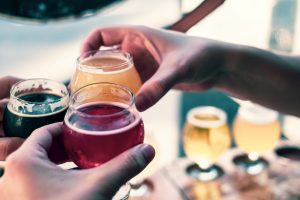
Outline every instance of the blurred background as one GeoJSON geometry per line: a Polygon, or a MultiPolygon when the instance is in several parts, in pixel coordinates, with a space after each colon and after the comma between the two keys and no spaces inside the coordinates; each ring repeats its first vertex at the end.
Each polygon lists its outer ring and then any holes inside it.
{"type": "MultiPolygon", "coordinates": [[[[75,71],[76,59],[79,55],[80,46],[84,39],[90,31],[96,28],[124,24],[134,24],[162,28],[174,23],[183,15],[193,9],[203,1],[201,0],[127,0],[102,10],[96,15],[72,21],[62,21],[55,23],[38,24],[29,22],[23,23],[14,20],[0,19],[0,76],[11,75],[26,78],[48,78],[63,81],[68,80],[75,71]]],[[[266,49],[276,50],[296,54],[300,52],[300,3],[296,0],[228,0],[212,13],[189,30],[186,34],[225,41],[232,43],[248,45],[266,49]]],[[[156,105],[142,114],[147,131],[152,132],[158,143],[161,160],[158,164],[162,166],[171,162],[179,156],[184,156],[181,145],[181,134],[188,110],[196,106],[207,105],[215,106],[224,109],[228,116],[229,128],[231,126],[239,105],[224,94],[213,90],[202,93],[184,93],[177,91],[171,91],[156,105]]]]}

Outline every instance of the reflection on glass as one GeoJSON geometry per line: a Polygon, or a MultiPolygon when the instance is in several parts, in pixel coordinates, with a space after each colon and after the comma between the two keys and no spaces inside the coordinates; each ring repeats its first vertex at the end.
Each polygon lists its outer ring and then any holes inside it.
{"type": "Polygon", "coordinates": [[[213,164],[217,159],[225,150],[229,148],[231,141],[229,130],[227,123],[227,117],[225,112],[217,108],[213,107],[205,106],[207,107],[201,107],[195,108],[189,111],[187,116],[187,120],[183,132],[183,144],[184,150],[188,158],[195,162],[196,165],[189,166],[187,170],[189,174],[195,177],[199,180],[204,181],[208,181],[213,180],[221,176],[223,172],[222,172],[221,168],[213,164]]]}
{"type": "Polygon", "coordinates": [[[101,50],[93,51],[85,53],[78,58],[76,71],[71,81],[71,88],[72,92],[73,92],[84,86],[92,83],[103,82],[107,82],[119,84],[128,87],[135,95],[141,86],[141,80],[137,71],[134,65],[131,55],[125,52],[114,49],[109,50],[101,50]]]}
{"type": "Polygon", "coordinates": [[[234,163],[239,166],[246,170],[247,173],[252,174],[257,174],[264,170],[268,165],[267,161],[266,161],[259,156],[265,152],[272,149],[280,138],[280,125],[278,119],[278,114],[277,112],[263,107],[255,104],[245,106],[241,106],[238,111],[238,113],[233,126],[233,130],[235,141],[238,147],[244,151],[247,155],[238,156],[234,158],[234,163]]]}

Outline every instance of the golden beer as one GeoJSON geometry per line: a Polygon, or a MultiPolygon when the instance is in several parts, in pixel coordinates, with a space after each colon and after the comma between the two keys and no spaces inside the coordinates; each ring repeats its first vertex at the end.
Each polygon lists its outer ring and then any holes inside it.
{"type": "Polygon", "coordinates": [[[274,111],[257,105],[252,105],[254,106],[240,107],[236,118],[234,122],[233,129],[234,137],[237,145],[241,149],[247,153],[257,154],[258,155],[263,153],[268,150],[272,149],[280,138],[280,125],[278,119],[278,113],[274,111]]]}
{"type": "Polygon", "coordinates": [[[184,150],[188,158],[189,158],[198,164],[201,168],[205,169],[211,166],[223,152],[229,148],[231,141],[230,132],[227,123],[227,117],[225,112],[220,109],[214,107],[207,106],[195,108],[189,111],[187,116],[187,120],[184,127],[183,132],[183,144],[184,150]]]}
{"type": "Polygon", "coordinates": [[[135,67],[131,56],[127,53],[122,51],[116,50],[99,50],[86,53],[82,55],[78,58],[76,71],[71,81],[71,89],[72,93],[82,87],[89,84],[100,82],[107,82],[119,84],[128,87],[135,95],[142,84],[138,73],[135,67]]]}

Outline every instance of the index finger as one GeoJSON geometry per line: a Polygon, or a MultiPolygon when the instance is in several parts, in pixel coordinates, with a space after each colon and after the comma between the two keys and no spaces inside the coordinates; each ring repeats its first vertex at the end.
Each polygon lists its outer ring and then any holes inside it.
{"type": "Polygon", "coordinates": [[[112,27],[110,28],[105,28],[97,29],[91,32],[88,36],[83,43],[81,50],[81,54],[82,54],[89,51],[97,50],[102,46],[111,46],[120,44],[123,40],[129,28],[130,27],[112,27]]]}

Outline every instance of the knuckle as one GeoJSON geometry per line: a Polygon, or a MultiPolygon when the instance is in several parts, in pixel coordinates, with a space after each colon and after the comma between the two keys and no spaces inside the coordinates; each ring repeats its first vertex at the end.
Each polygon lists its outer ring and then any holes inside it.
{"type": "Polygon", "coordinates": [[[2,76],[2,79],[8,80],[14,78],[11,76],[2,76]]]}
{"type": "Polygon", "coordinates": [[[89,35],[91,35],[98,34],[100,30],[99,28],[94,28],[90,31],[89,35]]]}
{"type": "Polygon", "coordinates": [[[12,153],[14,154],[9,155],[6,160],[6,168],[10,170],[14,171],[22,169],[24,165],[24,161],[23,161],[22,157],[18,156],[20,155],[16,153],[12,153]]]}

